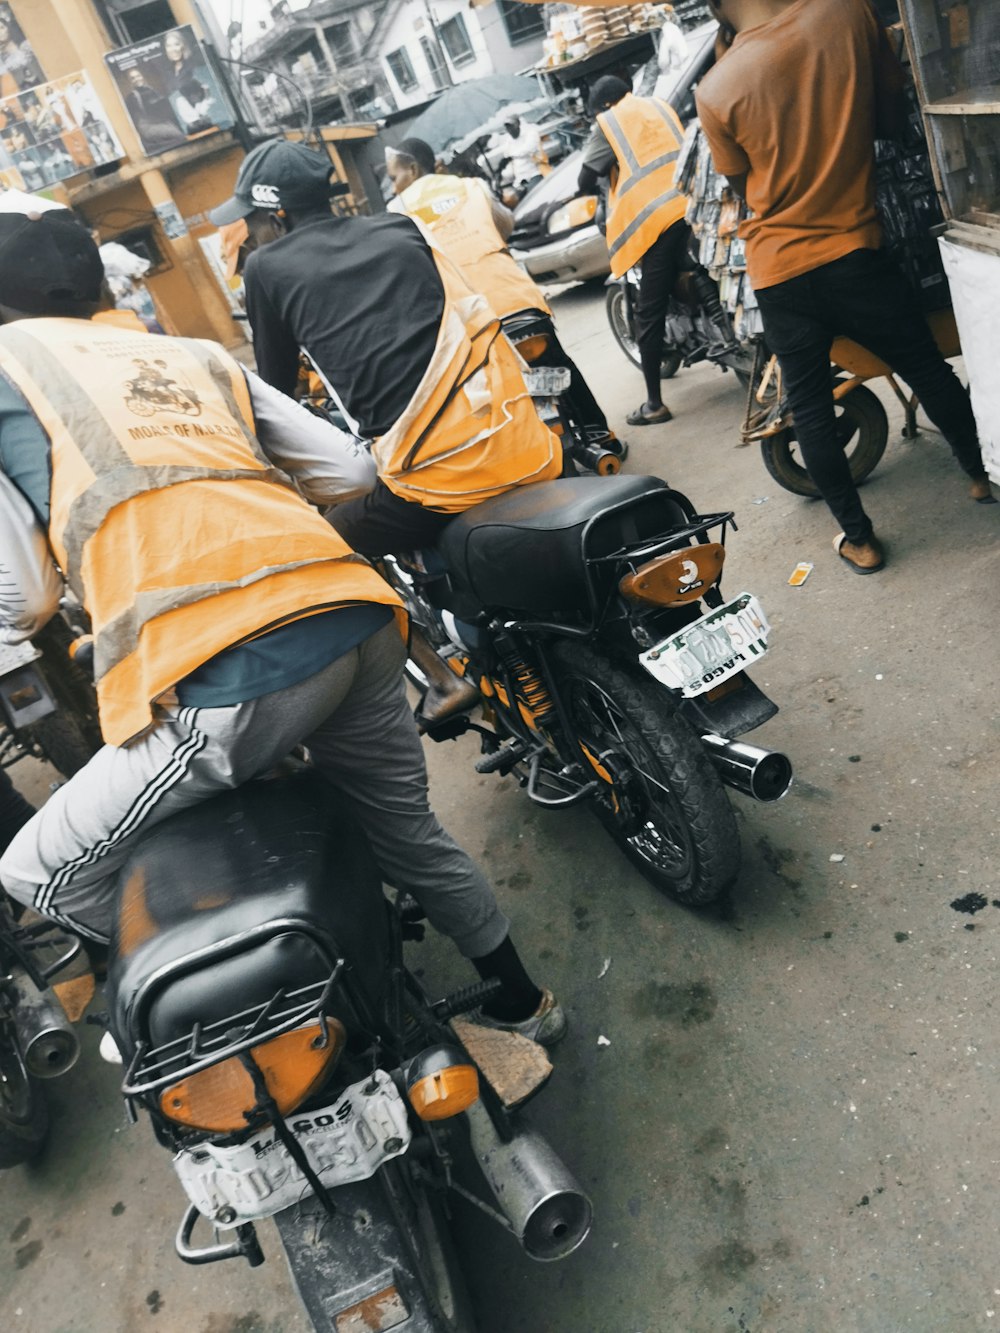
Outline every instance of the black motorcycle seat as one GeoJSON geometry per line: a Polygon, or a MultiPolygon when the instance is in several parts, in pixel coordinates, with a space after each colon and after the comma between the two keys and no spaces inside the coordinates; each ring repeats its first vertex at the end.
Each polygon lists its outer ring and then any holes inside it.
{"type": "Polygon", "coordinates": [[[326,982],[338,957],[345,957],[370,1015],[380,1013],[388,947],[388,924],[380,876],[364,836],[334,790],[318,774],[308,771],[288,777],[253,782],[176,814],[143,835],[120,872],[117,922],[111,948],[108,987],[113,1029],[128,1058],[138,1040],[157,1046],[185,1037],[197,1022],[206,1026],[267,1002],[277,993],[326,982]]]}
{"type": "Polygon", "coordinates": [[[620,474],[612,477],[571,477],[516,488],[457,515],[446,528],[436,547],[446,562],[453,589],[464,606],[506,607],[524,611],[579,612],[587,609],[593,575],[587,572],[586,559],[611,553],[627,545],[637,545],[687,523],[691,514],[684,500],[658,477],[620,474]]]}

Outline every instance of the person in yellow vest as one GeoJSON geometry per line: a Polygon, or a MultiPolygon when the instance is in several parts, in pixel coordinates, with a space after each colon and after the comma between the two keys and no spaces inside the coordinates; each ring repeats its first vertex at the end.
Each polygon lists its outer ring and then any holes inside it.
{"type": "Polygon", "coordinates": [[[517,486],[558,477],[563,464],[558,440],[539,419],[524,383],[520,359],[502,335],[499,319],[484,298],[471,291],[455,267],[408,218],[387,214],[374,217],[334,217],[329,209],[331,164],[327,156],[293,141],[271,140],[252,149],[241,165],[232,198],[208,214],[217,227],[245,217],[254,249],[244,267],[244,292],[259,375],[275,388],[291,394],[297,380],[300,351],[304,350],[354,433],[370,442],[378,478],[372,493],[339,507],[330,520],[356,551],[372,556],[431,545],[455,514],[517,486]]]}
{"type": "MultiPolygon", "coordinates": [[[[339,506],[329,521],[353,548],[368,557],[432,547],[454,515],[520,485],[556,478],[563,469],[561,442],[541,421],[523,380],[521,359],[503,336],[499,319],[483,297],[472,292],[456,268],[411,219],[390,214],[373,217],[334,217],[329,209],[331,164],[326,156],[299,143],[273,139],[252,149],[239,169],[232,198],[208,214],[217,227],[245,217],[253,250],[244,267],[244,292],[259,375],[275,388],[293,394],[303,350],[352,432],[369,442],[378,477],[369,494],[339,506]]],[[[478,703],[476,686],[451,671],[416,625],[411,636],[411,656],[431,684],[420,711],[430,723],[478,703]]]]}
{"type": "Polygon", "coordinates": [[[551,1043],[565,1031],[565,1017],[550,993],[532,984],[509,937],[509,927],[483,874],[439,825],[428,804],[426,768],[404,688],[406,616],[395,593],[312,506],[355,496],[373,483],[370,461],[354,440],[273,390],[211,342],[159,336],[101,318],[103,270],[94,240],[67,214],[0,216],[0,637],[21,642],[54,614],[67,583],[92,621],[99,720],[106,745],[17,832],[0,860],[0,883],[14,897],[101,946],[111,934],[117,870],[135,838],[171,814],[267,771],[299,743],[307,744],[316,768],[346,796],[388,882],[412,894],[484,976],[500,978],[499,1003],[490,1003],[481,1019],[551,1043]],[[146,390],[136,368],[151,362],[178,391],[146,390]]]}
{"type": "Polygon", "coordinates": [[[680,120],[669,105],[654,97],[635,97],[624,81],[612,75],[597,79],[588,98],[588,109],[597,119],[585,148],[578,184],[582,193],[597,193],[601,177],[609,179],[605,225],[612,273],[618,278],[641,262],[642,272],[635,328],[647,399],[626,418],[631,426],[668,422],[672,415],[662,398],[660,374],[667,308],[679,273],[686,263],[689,232],[685,219],[687,200],[674,186],[675,164],[685,135],[680,120]]]}
{"type": "Polygon", "coordinates": [[[416,218],[428,228],[435,243],[461,271],[469,286],[483,295],[501,320],[528,311],[542,311],[552,322],[548,347],[532,364],[566,367],[572,375],[566,397],[570,414],[596,443],[624,457],[625,449],[608,428],[607,419],[579,370],[560,343],[550,307],[541,289],[511,256],[505,244],[514,227],[513,214],[493,197],[485,180],[437,172],[434,150],[423,140],[411,138],[386,151],[387,170],[396,195],[388,209],[416,218]]]}

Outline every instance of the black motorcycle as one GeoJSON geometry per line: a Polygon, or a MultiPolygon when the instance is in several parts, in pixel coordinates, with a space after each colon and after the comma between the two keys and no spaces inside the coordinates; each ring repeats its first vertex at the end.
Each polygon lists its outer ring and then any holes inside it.
{"type": "MultiPolygon", "coordinates": [[[[732,512],[697,514],[687,498],[656,477],[623,475],[606,478],[575,477],[519,488],[457,515],[431,553],[384,561],[385,572],[449,667],[479,687],[483,722],[462,715],[426,727],[432,739],[445,740],[471,730],[479,734],[484,756],[476,766],[480,773],[514,774],[533,801],[552,809],[587,802],[621,848],[650,881],[686,904],[705,904],[720,896],[735,879],[740,865],[739,835],[724,783],[766,802],[782,797],[792,778],[787,758],[734,740],[768,720],[778,710],[746,673],[766,652],[770,626],[757,599],[745,592],[726,602],[719,586],[732,512]]],[[[411,679],[424,683],[412,664],[411,679]]]]}
{"type": "Polygon", "coordinates": [[[30,641],[14,646],[0,644],[0,763],[4,768],[27,756],[45,760],[68,778],[80,769],[102,743],[96,711],[92,678],[70,654],[75,643],[80,641],[81,630],[70,623],[71,612],[59,612],[30,641]]]}
{"type": "MultiPolygon", "coordinates": [[[[679,277],[667,310],[660,378],[670,379],[683,367],[709,360],[725,371],[733,370],[742,387],[749,388],[754,363],[753,348],[737,341],[730,317],[720,303],[715,282],[703,266],[692,263],[679,277]]],[[[636,333],[636,312],[642,267],[638,264],[620,278],[611,277],[606,280],[606,313],[612,333],[627,358],[636,366],[642,368],[636,333]]]]}
{"type": "Polygon", "coordinates": [[[617,475],[627,454],[627,447],[607,430],[597,430],[587,425],[585,407],[580,401],[569,369],[559,363],[558,342],[551,316],[542,310],[526,310],[505,317],[502,321],[503,331],[527,364],[525,382],[541,418],[560,437],[570,473],[578,467],[603,476],[617,475]]]}
{"type": "MultiPolygon", "coordinates": [[[[302,764],[294,772],[252,783],[173,816],[141,837],[124,868],[106,985],[107,1023],[125,1067],[123,1091],[131,1119],[147,1113],[158,1141],[169,1150],[188,1201],[175,1241],[179,1258],[196,1265],[242,1257],[255,1267],[264,1261],[253,1223],[273,1216],[304,1305],[318,1330],[396,1327],[418,1333],[462,1333],[473,1328],[470,1307],[447,1227],[448,1200],[461,1194],[487,1212],[535,1259],[557,1259],[577,1248],[590,1228],[590,1205],[560,1160],[538,1133],[519,1127],[510,1109],[542,1087],[551,1068],[541,1048],[513,1034],[493,1032],[523,1069],[515,1087],[490,1082],[491,1049],[475,1046],[484,1030],[459,1019],[488,998],[497,982],[480,983],[433,1001],[404,965],[403,940],[421,934],[420,911],[405,895],[390,904],[367,844],[331,787],[302,764]],[[195,1243],[199,1220],[216,1231],[210,1244],[195,1243]]],[[[44,1130],[35,1077],[67,1068],[74,1035],[46,986],[53,972],[33,965],[43,938],[55,949],[61,932],[44,922],[25,927],[6,914],[0,922],[0,1090],[11,1090],[0,1120],[0,1165],[12,1165],[38,1152],[44,1130]]]]}

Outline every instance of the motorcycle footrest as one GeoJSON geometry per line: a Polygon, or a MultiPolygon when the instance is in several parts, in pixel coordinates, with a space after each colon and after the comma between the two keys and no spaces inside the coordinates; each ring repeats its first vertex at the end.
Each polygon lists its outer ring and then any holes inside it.
{"type": "Polygon", "coordinates": [[[474,765],[478,774],[500,773],[505,776],[520,762],[533,756],[536,752],[536,748],[523,741],[517,740],[505,744],[493,753],[485,756],[474,765]]]}
{"type": "Polygon", "coordinates": [[[478,1008],[498,992],[502,983],[496,978],[490,978],[464,987],[437,1001],[431,1007],[436,1018],[443,1022],[462,1014],[468,1013],[478,1008]]]}

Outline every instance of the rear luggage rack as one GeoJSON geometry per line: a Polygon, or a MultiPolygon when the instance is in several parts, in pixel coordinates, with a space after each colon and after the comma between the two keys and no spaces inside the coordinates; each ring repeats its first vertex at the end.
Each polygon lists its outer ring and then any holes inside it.
{"type": "Polygon", "coordinates": [[[345,967],[345,959],[338,959],[328,979],[291,992],[281,988],[266,1002],[204,1027],[196,1023],[185,1036],[155,1048],[138,1041],[124,1079],[122,1091],[126,1099],[146,1097],[170,1085],[247,1051],[252,1047],[316,1020],[324,1034],[327,1029],[324,1021],[332,992],[345,967]]]}

